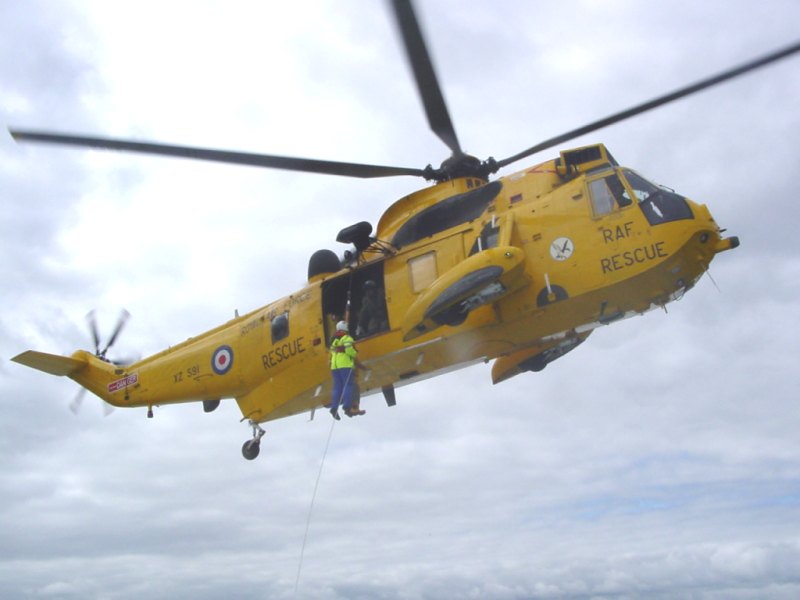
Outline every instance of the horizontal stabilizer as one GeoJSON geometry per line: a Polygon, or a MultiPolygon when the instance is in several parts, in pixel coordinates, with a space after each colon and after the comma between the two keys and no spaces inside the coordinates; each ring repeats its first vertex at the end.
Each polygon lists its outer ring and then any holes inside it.
{"type": "Polygon", "coordinates": [[[29,350],[18,355],[11,360],[29,367],[57,376],[67,376],[88,365],[86,361],[64,356],[50,354],[29,350]]]}

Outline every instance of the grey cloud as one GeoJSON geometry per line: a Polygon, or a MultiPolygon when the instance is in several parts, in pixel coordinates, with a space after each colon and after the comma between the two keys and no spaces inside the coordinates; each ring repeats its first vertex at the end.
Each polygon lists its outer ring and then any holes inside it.
{"type": "MultiPolygon", "coordinates": [[[[378,395],[365,399],[366,418],[336,424],[315,500],[297,598],[794,598],[800,593],[796,385],[798,300],[795,198],[798,81],[795,60],[597,135],[622,162],[709,205],[720,225],[743,239],[741,248],[718,257],[711,268],[721,294],[707,277],[679,303],[596,331],[586,344],[544,370],[492,387],[487,364],[398,389],[398,406],[389,410],[378,395]]],[[[0,368],[0,595],[5,597],[112,598],[292,597],[311,496],[331,423],[324,413],[270,423],[258,461],[243,462],[238,448],[249,433],[233,400],[208,416],[196,405],[157,408],[153,421],[140,410],[119,410],[104,419],[98,399],[88,396],[77,418],[66,409],[77,386],[6,362],[0,368]]],[[[89,345],[82,316],[104,298],[133,302],[134,316],[118,349],[160,349],[301,286],[310,252],[330,246],[339,228],[367,217],[374,222],[390,202],[418,187],[416,181],[356,182],[214,169],[123,159],[109,166],[75,151],[16,146],[8,139],[1,147],[0,192],[3,197],[0,344],[5,359],[29,347],[64,354],[89,345]],[[142,227],[170,202],[181,208],[166,238],[135,248],[119,247],[109,229],[86,241],[97,255],[119,254],[101,267],[75,263],[63,237],[87,217],[78,208],[102,191],[113,211],[134,215],[142,227]],[[154,178],[171,187],[155,200],[139,194],[154,178]],[[215,222],[215,230],[188,216],[192,211],[215,222]],[[226,260],[205,261],[210,245],[226,260]]],[[[566,17],[563,10],[505,1],[454,16],[450,1],[421,8],[460,135],[471,152],[500,155],[668,89],[791,39],[798,17],[795,3],[775,1],[756,13],[746,3],[584,4],[566,17]],[[580,56],[585,40],[594,59],[556,68],[571,51],[580,56]]],[[[371,6],[364,15],[324,3],[318,12],[335,9],[320,49],[309,36],[316,14],[297,14],[280,24],[298,31],[278,53],[258,38],[251,55],[207,63],[204,73],[212,83],[220,68],[241,70],[242,87],[219,96],[180,98],[181,84],[170,89],[185,114],[115,115],[115,126],[138,131],[147,119],[211,136],[216,122],[275,153],[296,145],[323,154],[316,142],[343,154],[338,158],[425,166],[447,153],[426,128],[386,18],[371,6]],[[367,130],[327,139],[312,115],[274,112],[289,91],[313,90],[348,130],[363,118],[367,130]],[[250,88],[280,65],[282,51],[298,60],[297,81],[250,88]],[[370,52],[351,69],[331,51],[344,38],[357,55],[359,35],[370,52]],[[323,80],[302,81],[321,64],[323,80]]],[[[24,53],[0,52],[3,118],[17,124],[100,129],[106,113],[86,110],[116,97],[99,75],[106,54],[92,5],[61,8],[2,3],[0,50],[24,48],[24,53]]],[[[111,323],[118,306],[104,305],[102,324],[111,323]]],[[[151,79],[129,73],[143,87],[151,79]]]]}

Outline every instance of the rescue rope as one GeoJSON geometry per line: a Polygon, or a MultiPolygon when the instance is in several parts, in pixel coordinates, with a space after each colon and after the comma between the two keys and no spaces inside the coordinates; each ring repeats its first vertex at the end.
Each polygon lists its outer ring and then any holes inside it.
{"type": "MultiPolygon", "coordinates": [[[[337,420],[333,419],[331,424],[314,487],[308,512],[306,525],[301,548],[294,590],[294,596],[296,597],[298,591],[305,549],[310,528],[310,524],[318,488],[333,432],[337,420]]],[[[347,385],[352,374],[352,369],[343,387],[339,400],[339,405],[341,405],[347,385]]]]}
{"type": "Polygon", "coordinates": [[[306,545],[308,536],[313,509],[323,468],[332,436],[333,431],[336,421],[332,420],[331,426],[329,432],[316,480],[308,512],[306,525],[302,543],[294,590],[295,598],[297,595],[306,545]]]}
{"type": "Polygon", "coordinates": [[[711,274],[710,269],[706,269],[706,273],[716,289],[719,293],[723,293],[722,292],[720,288],[715,280],[711,274]]]}

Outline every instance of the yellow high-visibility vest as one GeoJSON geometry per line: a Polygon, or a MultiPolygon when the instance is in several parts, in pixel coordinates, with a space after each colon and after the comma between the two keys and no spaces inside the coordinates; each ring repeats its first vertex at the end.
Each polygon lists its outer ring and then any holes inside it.
{"type": "Polygon", "coordinates": [[[348,368],[353,368],[355,364],[355,359],[357,355],[357,351],[354,345],[354,340],[350,335],[346,334],[340,337],[334,337],[333,341],[330,348],[331,358],[330,369],[348,368]]]}

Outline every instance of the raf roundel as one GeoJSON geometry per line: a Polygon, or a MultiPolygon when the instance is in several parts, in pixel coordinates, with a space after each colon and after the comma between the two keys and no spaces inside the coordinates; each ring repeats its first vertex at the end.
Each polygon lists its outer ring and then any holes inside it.
{"type": "Polygon", "coordinates": [[[212,367],[215,373],[219,375],[222,375],[228,372],[232,366],[233,362],[233,351],[229,346],[225,345],[220,347],[214,351],[211,362],[212,367]]]}

